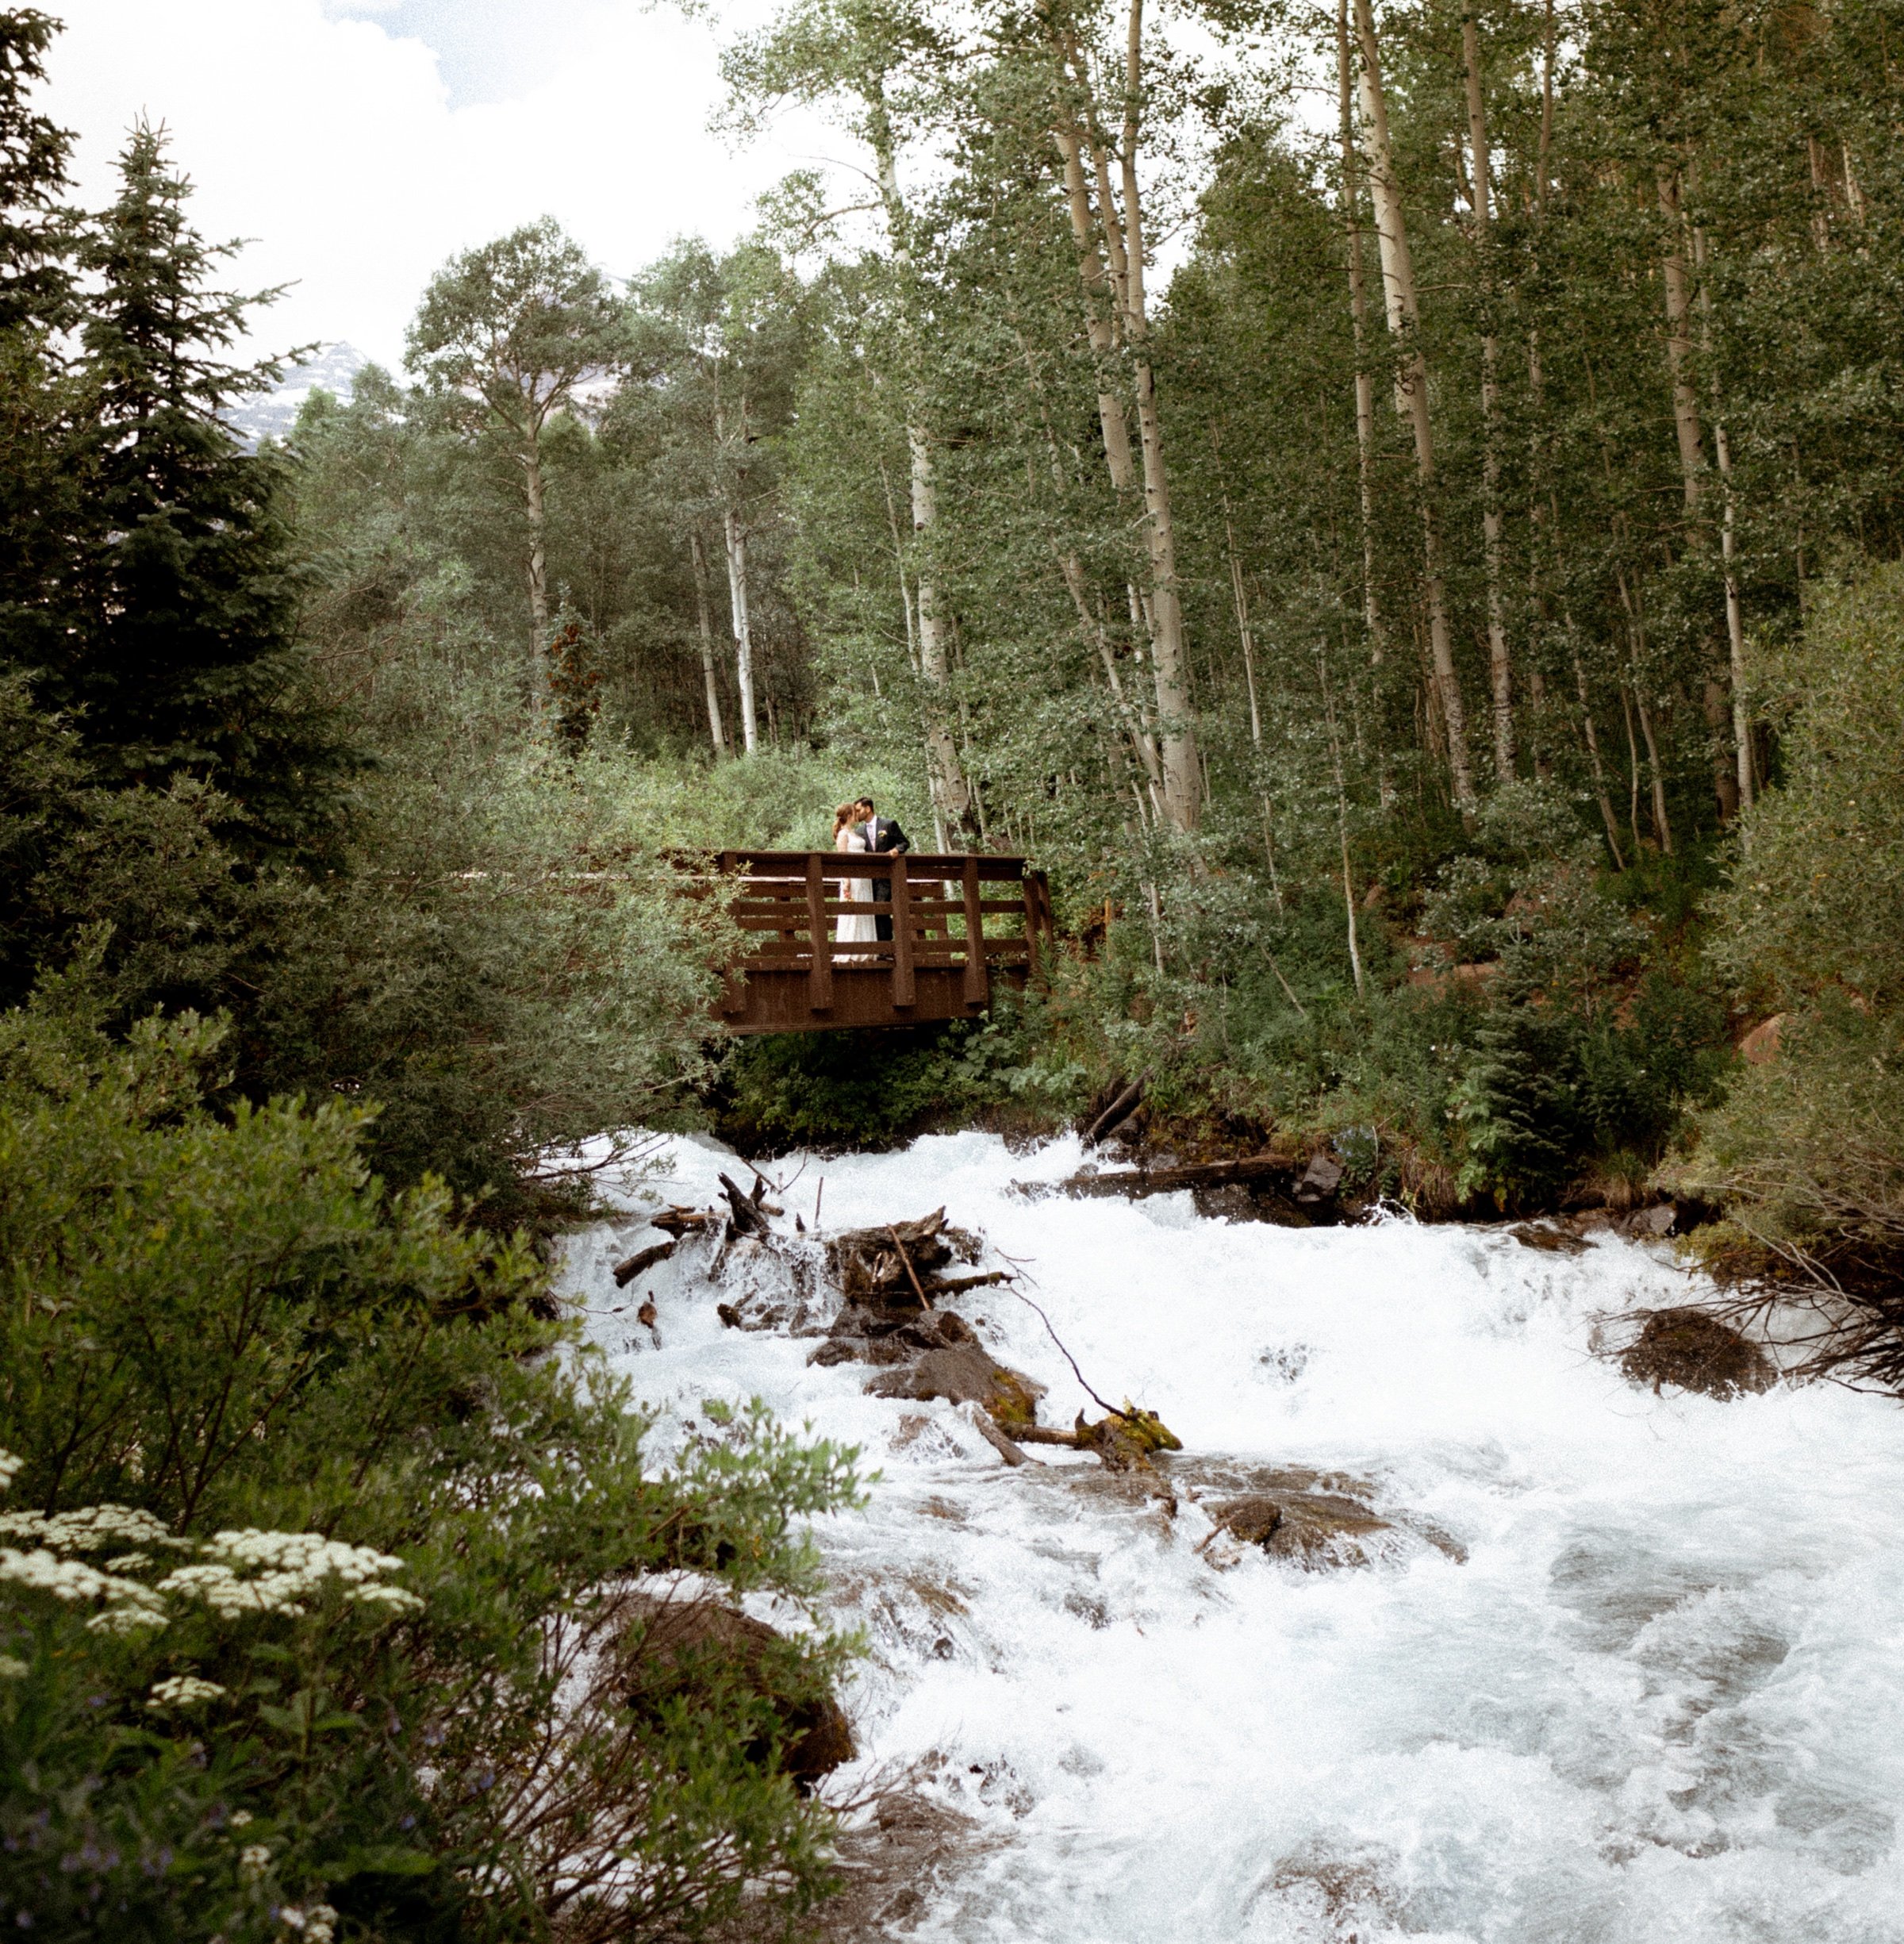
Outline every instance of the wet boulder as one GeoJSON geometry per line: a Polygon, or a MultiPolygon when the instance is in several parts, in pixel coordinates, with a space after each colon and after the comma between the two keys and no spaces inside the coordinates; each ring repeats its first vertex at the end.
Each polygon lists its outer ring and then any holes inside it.
{"type": "Polygon", "coordinates": [[[1281,1518],[1262,1543],[1266,1551],[1309,1571],[1370,1565],[1386,1550],[1380,1536],[1395,1532],[1392,1522],[1377,1515],[1365,1502],[1337,1493],[1293,1492],[1278,1495],[1281,1518]]]}
{"type": "Polygon", "coordinates": [[[1648,1312],[1637,1336],[1620,1356],[1621,1369],[1630,1381],[1649,1385],[1657,1395],[1666,1385],[1722,1399],[1764,1392],[1776,1381],[1776,1370],[1762,1348],[1737,1330],[1698,1307],[1682,1306],[1648,1312]]]}
{"type": "Polygon", "coordinates": [[[916,1400],[942,1399],[956,1404],[977,1404],[1008,1436],[1015,1438],[1035,1422],[1038,1400],[1045,1393],[1035,1381],[996,1362],[974,1339],[923,1350],[912,1359],[874,1376],[866,1386],[869,1395],[916,1400]]]}
{"type": "Polygon", "coordinates": [[[1252,1494],[1214,1508],[1217,1529],[1245,1544],[1266,1546],[1283,1521],[1283,1511],[1280,1502],[1265,1495],[1252,1494]]]}
{"type": "Polygon", "coordinates": [[[683,1700],[712,1701],[743,1693],[768,1702],[780,1732],[748,1745],[749,1759],[765,1763],[778,1747],[778,1768],[804,1791],[857,1753],[848,1719],[797,1645],[764,1623],[712,1599],[669,1600],[636,1594],[628,1596],[628,1623],[619,1646],[619,1665],[628,1700],[638,1714],[659,1716],[666,1704],[683,1700]]]}
{"type": "Polygon", "coordinates": [[[1251,1546],[1308,1572],[1355,1568],[1407,1557],[1425,1543],[1457,1562],[1466,1557],[1459,1544],[1432,1523],[1404,1512],[1378,1512],[1364,1493],[1372,1489],[1343,1474],[1292,1467],[1254,1473],[1246,1478],[1250,1489],[1204,1504],[1215,1525],[1197,1549],[1219,1569],[1235,1565],[1251,1546]]]}

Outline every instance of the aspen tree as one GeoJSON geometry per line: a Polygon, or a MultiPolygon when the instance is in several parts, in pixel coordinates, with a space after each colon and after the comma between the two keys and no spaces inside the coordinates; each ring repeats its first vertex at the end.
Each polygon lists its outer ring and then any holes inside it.
{"type": "Polygon", "coordinates": [[[724,723],[716,663],[706,558],[701,533],[697,529],[690,532],[691,557],[695,587],[699,640],[709,731],[716,757],[726,759],[732,754],[724,723]]]}
{"type": "Polygon", "coordinates": [[[1471,193],[1476,243],[1480,264],[1481,302],[1487,314],[1482,335],[1481,392],[1484,422],[1483,522],[1495,759],[1497,778],[1504,782],[1513,779],[1516,756],[1512,673],[1507,633],[1502,565],[1503,521],[1500,498],[1502,424],[1498,367],[1499,352],[1492,315],[1495,298],[1491,174],[1478,27],[1472,11],[1462,17],[1462,43],[1471,159],[1471,193]]]}
{"type": "Polygon", "coordinates": [[[1374,373],[1369,364],[1365,279],[1359,209],[1360,195],[1355,155],[1352,73],[1347,0],[1338,0],[1337,40],[1342,202],[1347,239],[1351,312],[1355,356],[1354,393],[1364,610],[1372,666],[1379,672],[1384,663],[1386,640],[1376,583],[1374,467],[1376,431],[1374,373]]]}
{"type": "Polygon", "coordinates": [[[744,751],[750,756],[757,751],[758,732],[754,674],[754,658],[747,547],[747,531],[735,507],[731,503],[723,510],[723,526],[744,751]]]}
{"type": "Polygon", "coordinates": [[[1369,0],[1355,0],[1355,21],[1361,60],[1360,79],[1365,129],[1369,146],[1368,177],[1375,212],[1389,328],[1398,345],[1397,393],[1413,429],[1423,538],[1423,593],[1427,613],[1434,684],[1445,733],[1454,801],[1464,813],[1476,807],[1476,796],[1468,747],[1464,709],[1453,660],[1441,552],[1437,472],[1431,420],[1427,363],[1419,341],[1418,305],[1406,224],[1394,163],[1377,38],[1369,0]]]}
{"type": "Polygon", "coordinates": [[[547,687],[542,657],[547,635],[547,513],[542,444],[551,419],[574,408],[583,381],[603,374],[619,363],[624,344],[621,317],[601,275],[553,220],[547,218],[452,259],[432,280],[406,338],[405,363],[482,429],[500,436],[521,474],[524,508],[524,570],[534,661],[533,691],[539,704],[547,687]]]}
{"type": "Polygon", "coordinates": [[[1714,453],[1722,495],[1721,551],[1726,603],[1737,803],[1749,809],[1756,799],[1747,683],[1742,605],[1737,562],[1737,499],[1729,432],[1724,414],[1718,410],[1718,379],[1712,342],[1712,309],[1706,236],[1701,226],[1694,229],[1695,262],[1701,276],[1699,290],[1703,343],[1714,408],[1713,416],[1714,453]]]}
{"type": "Polygon", "coordinates": [[[1138,603],[1149,640],[1159,724],[1164,805],[1169,820],[1182,832],[1194,830],[1200,819],[1203,790],[1176,557],[1175,528],[1149,341],[1142,203],[1137,167],[1143,94],[1142,0],[1128,0],[1123,67],[1123,98],[1119,156],[1123,209],[1111,187],[1109,141],[1101,133],[1089,76],[1074,33],[1049,1],[1040,13],[1058,64],[1054,137],[1062,163],[1065,194],[1087,304],[1087,329],[1100,371],[1098,402],[1111,484],[1120,495],[1133,493],[1138,482],[1119,381],[1120,363],[1127,367],[1138,421],[1149,584],[1138,603]],[[1084,165],[1088,156],[1098,194],[1094,213],[1084,165]]]}
{"type": "Polygon", "coordinates": [[[911,529],[912,588],[908,595],[901,559],[901,595],[923,697],[923,724],[928,786],[936,826],[971,838],[978,833],[973,790],[951,723],[952,637],[934,554],[939,517],[936,463],[925,398],[912,213],[902,193],[897,168],[899,139],[889,90],[908,59],[939,50],[938,33],[912,6],[804,0],[789,8],[763,35],[731,51],[725,63],[729,82],[752,109],[786,96],[813,105],[846,102],[848,128],[873,153],[872,181],[895,276],[911,529]]]}
{"type": "MultiPolygon", "coordinates": [[[[951,673],[949,631],[942,611],[931,551],[939,517],[932,444],[919,405],[919,381],[916,369],[904,376],[908,397],[906,424],[911,520],[914,541],[914,588],[919,673],[926,693],[925,728],[928,783],[937,823],[969,836],[976,829],[973,793],[946,714],[951,673]]],[[[911,243],[912,218],[900,194],[892,127],[880,83],[867,99],[869,138],[874,149],[886,229],[900,285],[901,336],[908,365],[916,365],[919,354],[912,317],[914,268],[911,243]]]]}
{"type": "MultiPolygon", "coordinates": [[[[1695,521],[1702,513],[1706,462],[1697,397],[1693,382],[1692,297],[1687,259],[1681,178],[1677,171],[1662,170],[1656,176],[1660,211],[1667,229],[1661,268],[1667,323],[1666,344],[1685,509],[1695,521]]],[[[1732,693],[1734,761],[1729,764],[1714,750],[1714,786],[1723,820],[1729,820],[1741,801],[1751,801],[1749,728],[1746,721],[1742,617],[1733,559],[1734,543],[1729,442],[1726,442],[1721,547],[1726,592],[1732,693]]],[[[1716,738],[1725,729],[1726,713],[1718,683],[1708,675],[1703,684],[1706,720],[1716,738]]],[[[1705,326],[1710,349],[1710,313],[1705,326]]]]}

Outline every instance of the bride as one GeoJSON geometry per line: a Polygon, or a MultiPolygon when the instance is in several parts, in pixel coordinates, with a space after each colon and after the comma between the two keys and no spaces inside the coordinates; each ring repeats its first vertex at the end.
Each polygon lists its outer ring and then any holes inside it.
{"type": "MultiPolygon", "coordinates": [[[[864,825],[856,821],[858,805],[850,803],[839,806],[835,818],[835,849],[839,852],[868,853],[870,845],[864,825]]],[[[836,939],[840,943],[872,943],[877,939],[876,920],[871,912],[843,913],[838,921],[836,939]]],[[[871,903],[873,888],[870,878],[850,878],[840,884],[840,897],[847,902],[871,903]]],[[[858,953],[840,955],[843,962],[869,962],[873,954],[858,953]]]]}

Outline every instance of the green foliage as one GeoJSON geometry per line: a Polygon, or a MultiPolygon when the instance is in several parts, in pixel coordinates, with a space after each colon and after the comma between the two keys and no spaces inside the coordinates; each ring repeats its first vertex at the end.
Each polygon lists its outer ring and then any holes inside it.
{"type": "Polygon", "coordinates": [[[1782,1014],[1774,1057],[1742,1072],[1727,1100],[1703,1119],[1702,1144],[1685,1171],[1692,1186],[1727,1200],[1735,1218],[1765,1246],[1822,1255],[1844,1271],[1886,1274],[1904,1238],[1904,1128],[1894,1081],[1904,1012],[1904,772],[1898,693],[1904,678],[1904,574],[1887,566],[1828,591],[1812,609],[1803,638],[1768,673],[1792,701],[1781,749],[1785,780],[1753,810],[1729,887],[1715,900],[1715,951],[1760,1009],[1782,1014]]]}
{"type": "Polygon", "coordinates": [[[106,780],[160,788],[179,774],[209,781],[243,808],[245,840],[281,847],[322,842],[328,792],[344,759],[327,713],[305,690],[294,640],[296,597],[276,459],[240,452],[220,414],[235,398],[278,375],[279,367],[232,367],[221,354],[242,336],[253,303],[207,287],[219,255],[193,231],[184,211],[190,185],[167,167],[162,136],[141,126],[122,156],[119,198],[83,238],[76,259],[88,285],[79,333],[84,352],[75,375],[77,418],[67,458],[82,479],[86,521],[70,576],[71,630],[40,672],[44,698],[71,712],[90,758],[106,780]]]}
{"type": "Polygon", "coordinates": [[[749,1151],[800,1147],[888,1147],[917,1135],[988,1120],[1012,1126],[1044,1126],[1054,1113],[1077,1105],[1083,1070],[1038,1051],[1036,1028],[1005,1005],[998,1005],[992,1020],[862,1032],[782,1032],[739,1040],[724,1055],[715,1094],[715,1119],[724,1136],[749,1151]]]}
{"type": "Polygon", "coordinates": [[[546,217],[453,258],[427,289],[406,342],[406,362],[432,389],[455,404],[474,409],[474,400],[512,438],[528,436],[571,402],[574,387],[585,376],[615,365],[624,348],[619,313],[601,275],[552,220],[546,217]]]}
{"type": "Polygon", "coordinates": [[[720,1589],[806,1593],[813,1582],[804,1518],[852,1500],[850,1454],[786,1437],[761,1414],[712,1411],[685,1448],[658,1467],[628,1399],[543,1304],[544,1276],[526,1248],[460,1233],[440,1188],[387,1195],[356,1152],[357,1112],[282,1103],[217,1119],[201,1092],[221,1032],[193,1018],[144,1023],[118,1045],[92,1032],[69,985],[6,1018],[0,1051],[0,1256],[6,1262],[0,1355],[13,1506],[0,1524],[0,1914],[40,1937],[266,1939],[298,1915],[321,1937],[340,1920],[370,1936],[528,1938],[558,1916],[574,1936],[693,1934],[757,1896],[796,1910],[820,1889],[824,1820],[776,1770],[787,1707],[824,1689],[840,1651],[823,1637],[775,1656],[772,1676],[716,1650],[650,1701],[631,1669],[630,1581],[687,1567],[720,1589]]]}
{"type": "Polygon", "coordinates": [[[1821,591],[1802,640],[1766,670],[1767,687],[1792,698],[1792,715],[1781,742],[1782,784],[1746,821],[1744,849],[1729,890],[1714,904],[1729,962],[1776,1002],[1799,1004],[1833,982],[1887,1012],[1904,1004],[1904,572],[1894,566],[1869,570],[1852,583],[1821,591]]]}

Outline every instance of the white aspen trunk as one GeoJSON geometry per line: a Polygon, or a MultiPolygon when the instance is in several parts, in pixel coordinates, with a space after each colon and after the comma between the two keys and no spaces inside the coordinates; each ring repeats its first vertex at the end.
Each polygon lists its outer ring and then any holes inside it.
{"type": "Polygon", "coordinates": [[[1357,917],[1346,824],[1346,791],[1333,698],[1325,665],[1319,651],[1318,667],[1322,691],[1338,811],[1340,853],[1348,945],[1354,985],[1359,1000],[1365,996],[1364,974],[1359,946],[1357,917]]]}
{"type": "Polygon", "coordinates": [[[1864,219],[1864,199],[1855,168],[1852,155],[1848,143],[1841,141],[1840,145],[1842,163],[1847,209],[1853,221],[1861,227],[1864,219]]]}
{"type": "Polygon", "coordinates": [[[1446,737],[1454,801],[1465,815],[1476,804],[1463,703],[1454,663],[1441,554],[1438,499],[1426,363],[1419,344],[1417,295],[1399,190],[1395,172],[1371,0],[1354,0],[1357,34],[1361,56],[1361,93],[1371,149],[1368,175],[1374,206],[1389,328],[1401,350],[1396,388],[1412,426],[1416,454],[1424,555],[1423,588],[1428,615],[1434,679],[1446,737]]]}
{"type": "Polygon", "coordinates": [[[724,511],[724,530],[728,574],[744,751],[750,756],[756,752],[758,740],[745,530],[735,511],[730,506],[724,511]]]}
{"type": "Polygon", "coordinates": [[[1648,753],[1653,817],[1664,855],[1672,855],[1674,847],[1667,806],[1662,766],[1651,716],[1644,697],[1635,686],[1634,701],[1648,753]]]}
{"type": "Polygon", "coordinates": [[[1629,824],[1637,859],[1642,855],[1643,848],[1638,819],[1638,810],[1641,786],[1639,755],[1634,732],[1630,694],[1627,684],[1622,680],[1620,687],[1623,723],[1629,751],[1630,768],[1629,824]]]}
{"type": "Polygon", "coordinates": [[[1691,299],[1685,255],[1679,246],[1680,203],[1677,177],[1664,171],[1656,177],[1659,209],[1668,225],[1668,244],[1661,265],[1667,322],[1666,346],[1685,506],[1688,512],[1698,511],[1704,462],[1702,434],[1691,372],[1691,299]]]}
{"type": "MultiPolygon", "coordinates": [[[[910,369],[905,375],[911,518],[914,544],[913,579],[919,674],[926,693],[925,733],[928,789],[937,824],[968,832],[974,829],[973,794],[947,717],[951,656],[937,591],[932,550],[938,513],[933,459],[928,432],[916,408],[919,375],[910,369]]],[[[873,129],[881,194],[893,259],[907,297],[900,340],[909,363],[916,356],[916,340],[910,316],[911,227],[898,182],[894,146],[881,101],[877,111],[873,129]]]]}
{"type": "Polygon", "coordinates": [[[1233,524],[1226,499],[1224,505],[1226,545],[1233,596],[1246,678],[1250,730],[1253,746],[1261,747],[1261,724],[1254,670],[1253,632],[1249,614],[1245,582],[1236,549],[1233,524]]]}
{"type": "Polygon", "coordinates": [[[520,457],[523,466],[528,547],[526,569],[527,590],[532,628],[531,688],[533,709],[539,715],[547,703],[549,684],[545,659],[550,632],[546,572],[546,504],[539,441],[532,428],[520,457]]]}
{"type": "Polygon", "coordinates": [[[705,553],[697,530],[689,535],[696,592],[701,659],[710,734],[716,758],[730,757],[731,751],[723,720],[716,668],[705,553]]]}
{"type": "Polygon", "coordinates": [[[1499,781],[1507,782],[1514,778],[1516,754],[1511,664],[1506,625],[1502,563],[1503,523],[1500,500],[1502,425],[1498,372],[1499,339],[1492,327],[1493,278],[1490,167],[1478,29],[1472,13],[1462,20],[1462,34],[1472,163],[1471,185],[1476,245],[1481,260],[1482,298],[1491,315],[1483,334],[1481,390],[1484,425],[1483,493],[1484,546],[1495,770],[1499,781]]]}
{"type": "Polygon", "coordinates": [[[1727,426],[1718,407],[1718,383],[1712,343],[1710,286],[1706,273],[1707,250],[1703,229],[1694,229],[1695,261],[1701,275],[1699,293],[1703,341],[1714,404],[1713,422],[1715,455],[1722,497],[1721,550],[1726,603],[1737,804],[1749,809],[1756,798],[1748,697],[1741,602],[1736,558],[1736,496],[1727,426]]]}
{"type": "Polygon", "coordinates": [[[1355,160],[1352,71],[1349,37],[1348,0],[1338,0],[1338,44],[1340,141],[1356,371],[1354,384],[1365,619],[1369,637],[1371,664],[1378,671],[1384,664],[1386,642],[1376,578],[1374,461],[1376,432],[1374,375],[1368,363],[1368,308],[1355,160]]]}
{"type": "Polygon", "coordinates": [[[1807,135],[1806,140],[1811,183],[1818,198],[1810,220],[1814,247],[1821,253],[1829,250],[1831,239],[1829,213],[1832,186],[1824,144],[1814,135],[1807,135]]]}
{"type": "Polygon", "coordinates": [[[926,728],[929,786],[947,826],[963,830],[972,826],[973,793],[943,710],[951,675],[947,632],[939,608],[935,583],[924,563],[938,511],[931,452],[923,428],[908,428],[910,462],[911,507],[916,546],[915,593],[921,675],[929,697],[926,728]]]}
{"type": "Polygon", "coordinates": [[[904,548],[890,478],[884,457],[881,457],[878,464],[889,517],[889,526],[893,544],[896,574],[902,604],[908,664],[916,678],[921,677],[912,590],[906,574],[904,548]]]}
{"type": "Polygon", "coordinates": [[[1715,421],[1715,451],[1725,494],[1721,538],[1726,591],[1732,715],[1737,790],[1740,804],[1749,809],[1756,799],[1741,597],[1736,558],[1736,495],[1733,490],[1729,444],[1725,424],[1715,421]]]}
{"type": "Polygon", "coordinates": [[[1154,797],[1161,788],[1161,770],[1155,740],[1130,705],[1123,686],[1106,628],[1088,605],[1083,565],[1076,553],[1068,551],[1061,558],[1061,571],[1077,611],[1081,630],[1096,648],[1115,706],[1154,797]]]}
{"type": "MultiPolygon", "coordinates": [[[[1153,665],[1159,715],[1165,805],[1172,822],[1183,832],[1195,831],[1200,818],[1202,782],[1175,548],[1174,525],[1153,367],[1143,349],[1147,336],[1142,205],[1135,163],[1141,102],[1142,0],[1130,0],[1127,32],[1126,98],[1122,162],[1124,209],[1124,335],[1131,351],[1147,516],[1146,533],[1152,578],[1153,665]]],[[[1107,232],[1113,227],[1113,211],[1107,205],[1103,212],[1107,232]]]]}
{"type": "Polygon", "coordinates": [[[1068,122],[1055,132],[1054,139],[1063,161],[1067,203],[1086,298],[1085,315],[1087,334],[1098,368],[1097,401],[1108,475],[1114,490],[1121,495],[1135,490],[1135,474],[1124,407],[1110,382],[1114,352],[1108,279],[1096,240],[1081,158],[1081,138],[1073,123],[1068,122]]]}
{"type": "Polygon", "coordinates": [[[1615,867],[1622,871],[1626,868],[1618,839],[1616,819],[1611,807],[1584,669],[1569,617],[1568,630],[1571,652],[1584,732],[1598,801],[1615,867]]]}
{"type": "MultiPolygon", "coordinates": [[[[1651,717],[1639,683],[1639,668],[1645,642],[1644,624],[1639,605],[1623,569],[1616,569],[1615,581],[1630,632],[1629,685],[1648,751],[1654,823],[1663,854],[1671,855],[1674,848],[1664,790],[1664,773],[1651,717]]],[[[1636,755],[1634,758],[1635,842],[1637,849],[1637,801],[1638,785],[1636,755]]],[[[1628,726],[1630,747],[1633,743],[1630,721],[1628,726]]]]}

